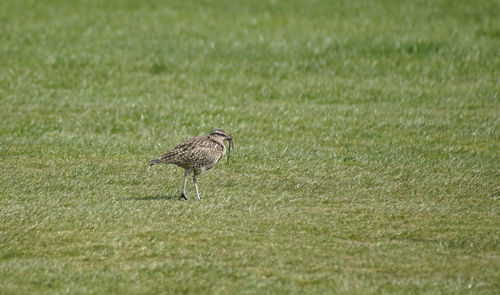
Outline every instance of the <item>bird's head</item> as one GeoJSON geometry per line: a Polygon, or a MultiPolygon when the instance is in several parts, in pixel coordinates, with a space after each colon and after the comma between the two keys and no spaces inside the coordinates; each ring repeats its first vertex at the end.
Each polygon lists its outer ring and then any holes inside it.
{"type": "Polygon", "coordinates": [[[213,137],[215,137],[221,140],[221,141],[228,140],[229,144],[229,148],[227,161],[229,161],[231,152],[231,148],[233,151],[233,158],[234,156],[234,150],[233,137],[225,132],[224,130],[220,129],[216,129],[212,131],[211,131],[209,135],[213,137]]]}

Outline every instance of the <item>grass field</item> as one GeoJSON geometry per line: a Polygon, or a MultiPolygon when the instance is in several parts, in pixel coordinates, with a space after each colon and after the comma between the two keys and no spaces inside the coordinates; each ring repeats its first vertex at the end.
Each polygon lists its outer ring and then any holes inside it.
{"type": "Polygon", "coordinates": [[[496,294],[500,292],[500,54],[500,3],[494,0],[470,1],[108,1],[28,1],[4,0],[0,12],[0,294],[153,294],[164,293],[237,294],[365,294],[369,293],[496,294]],[[174,166],[149,167],[147,163],[189,137],[205,134],[215,128],[223,128],[235,138],[236,158],[232,163],[223,162],[198,178],[202,200],[196,202],[192,181],[188,182],[189,201],[178,201],[184,170],[174,166]]]}

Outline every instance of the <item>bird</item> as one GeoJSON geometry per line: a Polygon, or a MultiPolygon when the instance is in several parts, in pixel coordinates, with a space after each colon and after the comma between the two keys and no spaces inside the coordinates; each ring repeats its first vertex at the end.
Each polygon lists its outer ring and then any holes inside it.
{"type": "Polygon", "coordinates": [[[204,172],[213,168],[226,153],[226,147],[223,141],[228,140],[228,146],[227,163],[230,159],[231,149],[233,149],[233,159],[234,157],[234,150],[233,137],[221,129],[215,129],[205,136],[198,136],[187,140],[179,144],[175,148],[158,158],[150,161],[149,165],[152,166],[159,164],[173,164],[185,169],[181,196],[178,198],[187,200],[186,189],[187,178],[192,171],[193,173],[193,178],[197,199],[201,200],[198,188],[196,177],[204,172]]]}

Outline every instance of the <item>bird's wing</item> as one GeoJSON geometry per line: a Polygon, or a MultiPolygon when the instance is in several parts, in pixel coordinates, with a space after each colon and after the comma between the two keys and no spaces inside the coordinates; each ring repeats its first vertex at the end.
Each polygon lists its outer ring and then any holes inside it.
{"type": "Polygon", "coordinates": [[[223,145],[205,136],[199,136],[186,141],[178,145],[171,151],[161,157],[163,163],[171,163],[179,165],[198,163],[202,163],[216,161],[223,155],[225,148],[223,145]]]}
{"type": "Polygon", "coordinates": [[[192,156],[197,162],[202,163],[209,163],[216,162],[223,156],[225,148],[223,144],[217,142],[210,139],[206,139],[208,140],[203,140],[198,143],[195,149],[192,150],[192,156]]]}

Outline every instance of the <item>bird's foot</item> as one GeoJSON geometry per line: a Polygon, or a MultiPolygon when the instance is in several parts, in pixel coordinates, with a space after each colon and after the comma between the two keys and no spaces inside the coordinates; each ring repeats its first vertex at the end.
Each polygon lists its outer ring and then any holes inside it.
{"type": "Polygon", "coordinates": [[[181,199],[188,200],[188,199],[184,193],[181,193],[181,197],[180,195],[179,200],[181,199]]]}

